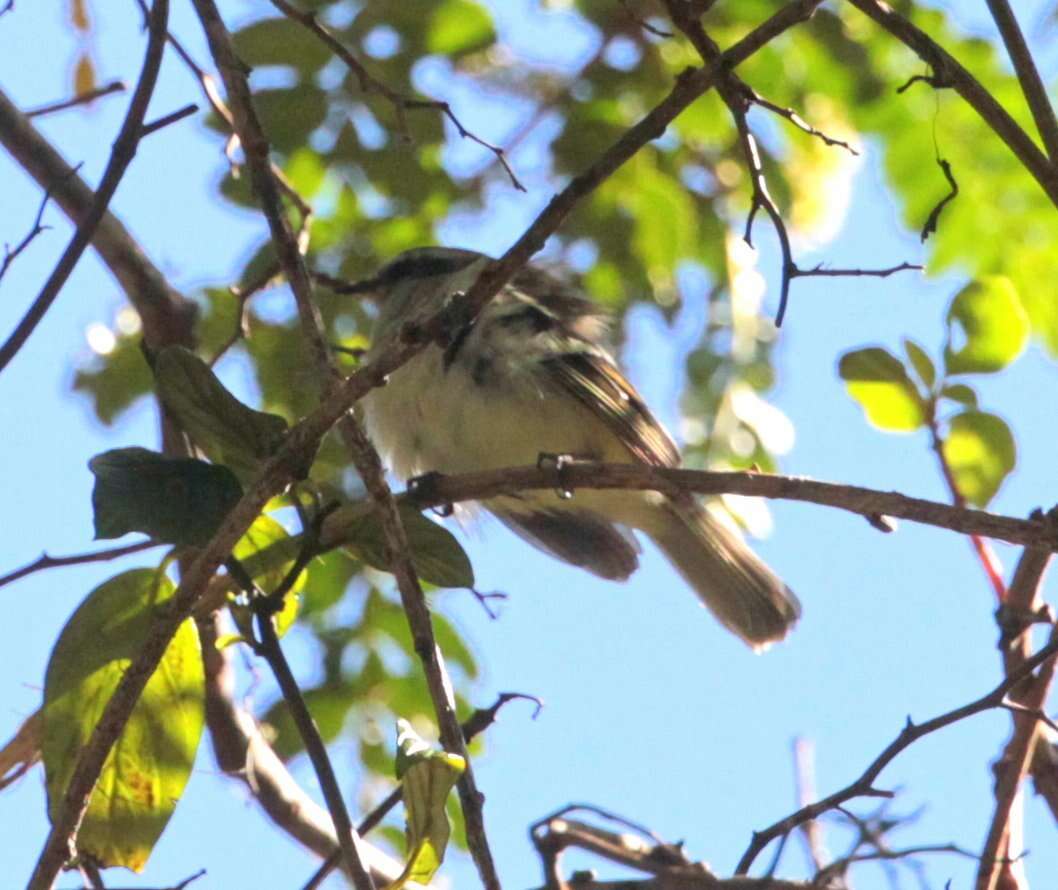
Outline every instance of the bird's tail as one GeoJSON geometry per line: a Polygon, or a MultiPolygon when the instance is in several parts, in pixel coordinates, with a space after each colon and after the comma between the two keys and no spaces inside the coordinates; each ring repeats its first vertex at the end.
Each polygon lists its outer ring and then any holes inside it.
{"type": "Polygon", "coordinates": [[[720,622],[757,650],[783,638],[800,617],[800,604],[796,596],[739,537],[710,515],[701,504],[689,499],[677,502],[670,500],[652,510],[650,520],[642,528],[655,542],[720,622]]]}

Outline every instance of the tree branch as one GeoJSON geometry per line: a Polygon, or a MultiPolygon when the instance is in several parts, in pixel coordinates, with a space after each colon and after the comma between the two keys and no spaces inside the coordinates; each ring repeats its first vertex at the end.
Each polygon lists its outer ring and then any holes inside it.
{"type": "Polygon", "coordinates": [[[1037,668],[1041,668],[1041,676],[1053,676],[1053,660],[1058,651],[1058,632],[1047,645],[1024,663],[1014,675],[1006,678],[990,692],[976,700],[919,724],[913,723],[910,718],[899,734],[871,763],[859,778],[844,788],[817,802],[804,807],[760,832],[755,832],[751,842],[736,868],[736,874],[746,874],[759,853],[775,839],[786,835],[795,828],[857,796],[891,797],[891,792],[876,789],[873,784],[884,768],[902,752],[919,739],[952,724],[984,711],[1004,706],[1008,693],[1029,676],[1037,668]]]}
{"type": "Polygon", "coordinates": [[[846,0],[917,54],[933,71],[932,83],[938,87],[949,87],[955,90],[1010,149],[1037,182],[1055,206],[1058,207],[1058,170],[1029,136],[986,88],[950,54],[924,32],[881,0],[846,0]]]}
{"type": "Polygon", "coordinates": [[[128,87],[122,80],[116,80],[72,97],[68,99],[40,106],[25,112],[26,117],[33,118],[47,115],[81,105],[90,103],[99,98],[118,92],[124,92],[128,87]]]}
{"type": "MultiPolygon", "coordinates": [[[[196,310],[195,304],[176,291],[148,258],[120,221],[109,211],[104,211],[92,236],[92,245],[117,281],[142,320],[145,340],[154,349],[168,344],[188,342],[196,310]]],[[[5,95],[0,91],[0,142],[14,158],[53,199],[72,222],[79,225],[101,201],[99,197],[5,95]]]]}
{"type": "MultiPolygon", "coordinates": [[[[574,461],[559,468],[550,465],[506,468],[448,476],[432,474],[413,481],[405,497],[420,508],[441,506],[468,500],[480,500],[532,490],[570,491],[613,488],[658,491],[666,493],[733,494],[806,502],[841,509],[867,517],[882,515],[914,521],[966,534],[977,534],[1022,545],[1035,544],[1058,550],[1058,531],[1050,518],[1039,516],[1025,520],[879,490],[796,477],[746,472],[722,472],[654,467],[641,464],[614,464],[574,461]]],[[[331,518],[337,526],[341,514],[331,518]]]]}
{"type": "Polygon", "coordinates": [[[39,571],[60,567],[112,560],[158,546],[162,546],[160,542],[148,540],[105,550],[59,557],[51,557],[46,552],[33,562],[0,577],[0,588],[39,571]]]}
{"type": "Polygon", "coordinates": [[[169,10],[168,0],[153,0],[146,52],[141,74],[92,204],[78,221],[73,237],[39,294],[14,331],[0,348],[0,372],[8,364],[22,347],[51,306],[91,239],[136,152],[148,106],[155,87],[164,49],[169,10]]]}
{"type": "MultiPolygon", "coordinates": [[[[1055,676],[1055,660],[1043,662],[1038,674],[1032,678],[1030,691],[1019,702],[1026,710],[1014,713],[1014,734],[1006,750],[995,791],[996,806],[982,853],[975,886],[979,890],[996,890],[1001,874],[1001,866],[1014,851],[1008,850],[1006,856],[1001,856],[1001,850],[1008,835],[1010,817],[1022,780],[1030,768],[1035,742],[1038,736],[1038,721],[1055,676]]],[[[1053,628],[1048,647],[1058,651],[1058,624],[1053,628]]],[[[1029,673],[1020,668],[1013,674],[1016,683],[1027,677],[1029,673]]],[[[1035,659],[1029,659],[1023,664],[1030,664],[1035,659]]]]}
{"type": "MultiPolygon", "coordinates": [[[[252,715],[235,703],[235,677],[230,662],[230,650],[218,650],[215,645],[218,636],[216,615],[198,621],[206,672],[206,718],[218,766],[226,774],[243,782],[267,815],[275,824],[317,855],[325,858],[340,850],[330,815],[303,791],[261,732],[252,715]]],[[[378,887],[396,880],[402,870],[402,864],[365,841],[361,846],[361,854],[378,887]]]]}
{"type": "Polygon", "coordinates": [[[1058,121],[1037,67],[1008,0],[987,0],[988,7],[1005,45],[1047,153],[1053,162],[1058,162],[1058,121]]]}

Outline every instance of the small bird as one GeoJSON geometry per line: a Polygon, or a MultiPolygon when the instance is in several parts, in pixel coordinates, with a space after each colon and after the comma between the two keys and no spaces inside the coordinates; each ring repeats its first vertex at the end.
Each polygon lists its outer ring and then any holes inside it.
{"type": "MultiPolygon", "coordinates": [[[[430,344],[362,400],[368,432],[396,474],[406,479],[432,472],[450,474],[532,464],[547,454],[601,461],[675,468],[681,460],[676,445],[602,345],[608,325],[599,309],[562,278],[528,265],[492,299],[474,321],[454,333],[446,345],[430,344]]],[[[712,517],[692,495],[677,496],[629,490],[580,490],[570,499],[558,492],[536,491],[487,499],[482,505],[525,540],[556,558],[609,580],[625,580],[637,569],[639,549],[632,528],[651,538],[722,624],[756,649],[783,638],[800,616],[799,600],[738,536],[712,517]]],[[[455,293],[467,290],[491,259],[475,251],[425,246],[404,252],[376,274],[349,289],[377,300],[379,311],[368,360],[407,322],[426,320],[455,293]]]]}

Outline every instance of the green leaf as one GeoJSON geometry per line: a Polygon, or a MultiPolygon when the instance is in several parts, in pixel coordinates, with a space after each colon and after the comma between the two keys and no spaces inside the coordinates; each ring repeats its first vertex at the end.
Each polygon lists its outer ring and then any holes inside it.
{"type": "Polygon", "coordinates": [[[926,423],[926,410],[923,400],[902,363],[886,350],[878,346],[845,353],[839,361],[839,374],[846,384],[849,393],[862,407],[869,421],[878,428],[889,431],[903,432],[918,429],[926,423]]]}
{"type": "MultiPolygon", "coordinates": [[[[191,772],[204,723],[204,682],[202,661],[196,627],[190,619],[181,624],[135,706],[103,768],[77,837],[77,850],[105,866],[123,866],[140,872],[175,808],[191,772]]],[[[42,748],[51,821],[56,821],[64,794],[82,748],[88,741],[118,683],[144,641],[159,610],[173,596],[174,584],[158,569],[136,569],[116,576],[92,591],[66,624],[52,653],[45,677],[42,748]]]]}
{"type": "Polygon", "coordinates": [[[332,56],[328,47],[306,28],[294,21],[285,17],[259,20],[235,32],[232,36],[236,51],[241,61],[251,66],[293,66],[303,74],[310,74],[323,67],[332,56]]]}
{"type": "Polygon", "coordinates": [[[945,363],[948,374],[995,372],[1008,365],[1024,350],[1029,334],[1029,320],[1016,291],[1009,279],[1001,276],[986,276],[969,284],[954,298],[947,317],[949,326],[948,341],[945,350],[945,363]],[[956,350],[952,343],[961,331],[966,343],[956,350]]]}
{"type": "Polygon", "coordinates": [[[1016,445],[1010,430],[1002,419],[992,414],[971,410],[954,416],[943,444],[943,454],[953,473],[959,492],[972,504],[979,507],[986,506],[998,490],[1004,479],[1014,468],[1016,461],[1016,445]]]}
{"type": "MultiPolygon", "coordinates": [[[[455,537],[444,527],[428,519],[412,507],[400,506],[400,513],[410,546],[412,562],[421,579],[441,587],[472,587],[474,583],[473,568],[467,555],[455,537]]],[[[377,569],[389,571],[384,534],[373,504],[361,502],[343,508],[328,518],[327,527],[346,542],[345,546],[364,562],[377,569]]]]}
{"type": "Polygon", "coordinates": [[[396,890],[411,881],[427,885],[442,863],[451,831],[445,805],[452,788],[467,766],[461,756],[432,748],[415,733],[408,720],[397,720],[398,744],[396,767],[397,777],[402,780],[403,796],[406,818],[407,859],[404,871],[386,890],[396,890]]]}
{"type": "Polygon", "coordinates": [[[110,425],[139,398],[151,391],[153,382],[149,368],[140,347],[140,336],[118,336],[114,349],[107,355],[97,357],[90,366],[79,369],[76,374],[73,387],[89,396],[92,400],[95,413],[104,424],[110,425]]]}
{"type": "Polygon", "coordinates": [[[928,354],[920,345],[910,338],[904,338],[903,343],[905,353],[927,390],[931,390],[936,381],[936,369],[928,354]]]}
{"type": "Polygon", "coordinates": [[[471,0],[447,0],[436,7],[427,26],[426,47],[429,53],[457,56],[486,47],[496,38],[491,17],[484,7],[471,0]]]}
{"type": "Polygon", "coordinates": [[[148,450],[134,447],[108,451],[91,458],[88,466],[96,478],[92,496],[96,538],[116,538],[131,532],[141,532],[161,542],[201,546],[208,542],[224,518],[243,494],[237,478],[227,468],[188,458],[170,458],[148,450]]]}
{"type": "Polygon", "coordinates": [[[943,397],[959,403],[969,408],[976,409],[978,406],[978,400],[976,392],[969,386],[964,384],[948,384],[941,389],[940,395],[943,397]]]}
{"type": "Polygon", "coordinates": [[[246,406],[228,391],[205,362],[191,351],[180,346],[170,346],[158,353],[154,368],[159,396],[169,411],[213,462],[227,466],[245,483],[256,474],[262,462],[273,455],[281,446],[287,431],[287,422],[278,415],[257,411],[246,406]]]}

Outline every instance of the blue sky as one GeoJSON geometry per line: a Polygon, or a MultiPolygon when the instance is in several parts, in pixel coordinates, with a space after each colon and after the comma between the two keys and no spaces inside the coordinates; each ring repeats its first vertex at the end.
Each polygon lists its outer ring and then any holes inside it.
{"type": "MultiPolygon", "coordinates": [[[[541,872],[526,835],[530,823],[571,800],[589,801],[636,819],[729,874],[751,834],[793,809],[791,739],[803,735],[816,746],[818,789],[824,794],[849,782],[894,737],[908,714],[921,720],[978,696],[998,682],[992,596],[964,539],[904,523],[896,535],[882,536],[858,518],[805,505],[773,504],[775,531],[758,549],[802,597],[806,617],[789,640],[763,656],[753,655],[712,621],[662,558],[648,548],[642,570],[626,585],[602,583],[539,555],[487,521],[463,534],[483,590],[502,589],[511,596],[499,621],[490,622],[464,592],[443,593],[439,604],[466,631],[486,671],[472,698],[487,705],[500,690],[538,694],[548,705],[535,722],[526,706],[512,705],[488,735],[487,752],[477,765],[492,841],[507,887],[537,886],[541,872]]],[[[924,435],[886,436],[868,427],[835,375],[836,358],[851,347],[879,343],[895,348],[905,334],[936,350],[942,342],[944,309],[961,281],[906,275],[880,281],[819,279],[796,282],[777,356],[780,377],[774,400],[796,425],[796,444],[781,466],[786,472],[946,499],[924,435]]],[[[155,442],[154,415],[142,404],[108,430],[93,420],[87,403],[69,391],[74,367],[89,354],[84,331],[94,322],[112,323],[123,296],[93,255],[87,254],[41,327],[0,379],[0,421],[5,459],[1,573],[40,554],[77,552],[91,547],[88,457],[108,447],[155,442]]],[[[152,257],[181,290],[228,280],[265,230],[263,221],[220,203],[211,188],[224,169],[218,140],[193,118],[146,140],[113,205],[152,257]]],[[[218,775],[207,743],[186,794],[144,877],[120,877],[122,886],[158,886],[207,867],[201,887],[298,887],[315,866],[312,857],[267,824],[240,786],[218,775]]],[[[928,807],[904,840],[981,846],[991,813],[989,765],[1008,734],[1009,715],[997,713],[969,720],[917,744],[881,776],[882,787],[901,789],[898,813],[928,807]]],[[[6,738],[38,704],[47,653],[65,620],[86,592],[118,568],[109,564],[40,574],[0,591],[6,608],[5,669],[0,676],[0,737],[6,738]]],[[[1053,498],[1053,447],[1058,425],[1047,391],[1055,385],[1056,365],[1034,348],[1006,373],[981,385],[983,403],[1008,419],[1018,440],[1018,465],[993,507],[1020,516],[1053,498]]],[[[0,22],[0,84],[24,108],[67,95],[74,49],[59,3],[22,3],[0,22]]],[[[845,226],[835,240],[805,260],[852,266],[922,257],[916,234],[904,231],[869,148],[845,226]]],[[[693,317],[679,319],[675,335],[651,312],[639,312],[624,357],[636,381],[668,420],[674,420],[679,381],[668,370],[693,317]]],[[[0,796],[0,862],[8,875],[28,876],[47,828],[40,775],[34,774],[0,796]]],[[[98,178],[127,101],[119,97],[42,121],[42,128],[92,182],[98,178]]],[[[51,230],[35,242],[0,284],[0,330],[10,330],[65,245],[70,227],[50,209],[51,230]]],[[[499,190],[489,220],[462,219],[443,233],[450,242],[498,252],[514,238],[548,196],[499,190]]],[[[120,4],[96,3],[101,77],[134,80],[141,53],[137,18],[120,4]]],[[[0,164],[6,208],[0,241],[16,242],[31,222],[40,192],[4,154],[0,164]]],[[[1058,850],[1048,814],[1029,799],[1027,867],[1037,886],[1058,871],[1058,850]]],[[[159,115],[187,103],[195,87],[179,65],[168,63],[152,108],[159,115]]],[[[934,885],[968,886],[973,865],[936,857],[928,866],[934,885]]],[[[757,229],[769,308],[775,307],[775,248],[763,224],[757,229]]],[[[201,60],[207,57],[187,4],[177,3],[173,26],[201,60]]],[[[443,873],[461,887],[473,878],[469,862],[456,856],[443,873]]],[[[508,123],[489,110],[481,122],[486,138],[501,138],[508,123]]],[[[267,6],[242,2],[224,5],[234,23],[267,6]]],[[[882,872],[867,868],[856,885],[864,890],[886,886],[882,872]]],[[[347,777],[354,746],[337,744],[334,758],[347,777]]],[[[804,866],[796,843],[784,859],[794,877],[804,866]]],[[[530,3],[506,6],[511,21],[526,22],[530,3]]],[[[298,761],[295,772],[311,790],[316,786],[308,766],[298,761]]],[[[306,640],[290,643],[304,668],[306,640]]],[[[831,831],[831,849],[842,851],[845,837],[831,831]]],[[[999,548],[1009,570],[1017,551],[999,548]]],[[[514,161],[532,165],[532,146],[514,161]]],[[[961,22],[979,27],[960,5],[961,22]]]]}

